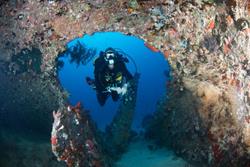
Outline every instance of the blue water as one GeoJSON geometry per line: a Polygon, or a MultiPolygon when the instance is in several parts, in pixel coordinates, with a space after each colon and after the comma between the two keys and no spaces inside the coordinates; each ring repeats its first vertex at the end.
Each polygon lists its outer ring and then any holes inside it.
{"type": "Polygon", "coordinates": [[[133,64],[131,60],[126,66],[133,75],[136,71],[136,68],[141,75],[139,82],[136,107],[132,128],[137,131],[141,130],[141,122],[146,115],[151,114],[156,110],[156,104],[159,99],[166,91],[166,77],[164,73],[169,71],[169,66],[163,55],[161,53],[153,52],[144,45],[144,41],[134,36],[129,36],[116,32],[106,32],[104,33],[96,33],[92,35],[86,35],[82,38],[75,39],[67,44],[68,49],[73,46],[79,41],[84,44],[89,48],[93,48],[97,50],[96,56],[88,64],[79,66],[75,63],[70,63],[70,58],[66,56],[59,58],[64,62],[64,66],[59,71],[59,79],[63,87],[70,93],[69,101],[73,106],[79,101],[81,101],[85,109],[90,110],[90,113],[93,119],[101,130],[104,130],[106,126],[111,122],[118,108],[120,101],[116,102],[112,101],[110,96],[103,108],[98,104],[95,91],[86,83],[85,78],[87,75],[94,79],[94,69],[93,62],[98,56],[100,51],[104,51],[108,47],[118,48],[120,49],[129,55],[134,59],[136,66],[133,64]]]}

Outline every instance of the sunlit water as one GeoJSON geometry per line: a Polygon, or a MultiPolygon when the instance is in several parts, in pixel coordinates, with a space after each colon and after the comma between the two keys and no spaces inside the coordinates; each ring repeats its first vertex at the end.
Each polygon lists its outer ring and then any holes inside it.
{"type": "Polygon", "coordinates": [[[169,65],[161,53],[152,51],[144,45],[144,41],[136,37],[124,35],[116,32],[106,32],[104,33],[96,33],[92,35],[86,35],[82,38],[78,38],[68,43],[67,46],[69,48],[76,45],[77,41],[87,46],[87,48],[98,50],[95,56],[87,65],[80,64],[79,66],[75,63],[70,63],[70,59],[68,55],[60,58],[64,63],[64,65],[59,72],[59,79],[62,86],[70,93],[69,102],[73,105],[80,101],[83,103],[84,108],[89,110],[93,119],[101,130],[104,130],[106,126],[111,122],[118,108],[120,102],[113,102],[110,96],[104,107],[99,105],[96,96],[96,92],[86,83],[85,78],[87,75],[94,79],[94,67],[93,62],[99,55],[99,51],[105,51],[106,48],[111,47],[121,50],[134,59],[129,58],[130,62],[126,66],[133,75],[137,70],[141,75],[139,82],[136,107],[132,128],[137,131],[141,130],[141,122],[146,115],[151,114],[155,111],[157,102],[166,91],[166,78],[165,74],[169,72],[169,65]]]}

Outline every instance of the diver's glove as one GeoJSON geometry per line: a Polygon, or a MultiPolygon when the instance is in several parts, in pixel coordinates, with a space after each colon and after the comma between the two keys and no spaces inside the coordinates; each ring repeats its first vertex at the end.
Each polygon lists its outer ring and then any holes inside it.
{"type": "Polygon", "coordinates": [[[106,90],[102,92],[111,92],[113,88],[111,87],[106,87],[106,90]]]}
{"type": "Polygon", "coordinates": [[[110,87],[110,90],[116,91],[117,93],[122,95],[126,94],[128,86],[127,82],[126,84],[123,85],[123,87],[110,87]]]}

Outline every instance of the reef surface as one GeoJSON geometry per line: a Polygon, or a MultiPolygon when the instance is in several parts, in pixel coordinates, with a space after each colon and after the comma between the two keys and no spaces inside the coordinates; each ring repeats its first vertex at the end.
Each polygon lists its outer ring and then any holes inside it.
{"type": "Polygon", "coordinates": [[[147,46],[156,51],[162,51],[172,67],[172,80],[167,83],[171,91],[160,101],[158,109],[153,121],[147,128],[147,137],[155,140],[164,146],[173,148],[175,152],[194,164],[202,164],[206,166],[249,166],[250,158],[250,91],[250,67],[249,63],[250,55],[249,2],[242,0],[236,1],[232,0],[226,1],[174,0],[110,0],[106,1],[98,0],[94,1],[82,0],[71,1],[67,0],[57,1],[30,0],[22,1],[0,1],[0,41],[1,97],[5,102],[1,107],[1,120],[13,119],[15,114],[19,115],[18,120],[12,120],[20,122],[30,120],[35,122],[38,117],[33,115],[33,111],[42,116],[38,127],[30,127],[28,122],[25,126],[36,131],[44,126],[48,130],[52,123],[52,111],[67,106],[67,95],[61,88],[57,80],[56,59],[59,53],[65,50],[66,43],[77,37],[96,32],[117,31],[136,36],[146,41],[147,46]],[[34,47],[40,57],[22,55],[32,54],[34,47]],[[20,114],[24,111],[29,111],[29,113],[20,114]],[[27,115],[33,117],[27,120],[27,115]]]}

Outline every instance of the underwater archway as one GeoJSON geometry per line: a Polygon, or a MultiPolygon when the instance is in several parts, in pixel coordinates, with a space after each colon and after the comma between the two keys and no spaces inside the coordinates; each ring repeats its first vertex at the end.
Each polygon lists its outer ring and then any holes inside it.
{"type": "Polygon", "coordinates": [[[111,122],[119,106],[119,102],[113,102],[111,98],[109,98],[104,106],[100,106],[97,101],[95,90],[92,89],[85,81],[85,77],[89,76],[89,77],[94,78],[94,67],[93,63],[101,51],[105,51],[109,47],[111,47],[118,51],[129,60],[129,63],[125,63],[128,69],[133,75],[137,72],[141,74],[139,81],[136,108],[133,125],[132,128],[137,131],[142,130],[141,123],[144,117],[149,118],[152,113],[156,110],[157,103],[163,94],[161,93],[166,91],[166,81],[169,74],[169,67],[168,63],[160,52],[144,42],[144,41],[134,36],[130,36],[117,32],[106,32],[104,33],[95,33],[92,35],[86,35],[81,38],[77,38],[71,41],[67,45],[67,50],[59,56],[58,61],[59,75],[59,79],[62,85],[70,94],[69,99],[70,104],[74,105],[79,101],[81,101],[86,109],[90,110],[90,114],[101,130],[104,130],[107,125],[111,122]]]}
{"type": "MultiPolygon", "coordinates": [[[[249,39],[249,26],[240,27],[238,23],[246,23],[245,18],[249,20],[248,16],[242,14],[246,11],[244,5],[234,5],[215,3],[219,1],[200,1],[196,3],[189,1],[141,1],[131,0],[129,3],[125,1],[100,1],[96,2],[88,1],[31,1],[6,1],[1,4],[2,21],[1,30],[2,30],[0,64],[11,62],[12,55],[27,47],[36,46],[42,52],[41,59],[41,72],[34,81],[26,82],[27,77],[32,78],[34,74],[26,73],[20,74],[24,77],[18,79],[14,78],[11,84],[21,83],[26,90],[21,92],[14,90],[9,94],[3,93],[3,103],[9,101],[5,108],[0,107],[2,112],[7,113],[11,110],[16,98],[22,106],[20,110],[25,111],[27,106],[31,104],[30,110],[35,118],[39,112],[45,120],[52,119],[52,111],[61,110],[62,106],[67,109],[68,105],[64,103],[65,97],[55,79],[55,67],[54,60],[63,49],[65,43],[81,34],[89,34],[99,31],[118,31],[135,35],[149,42],[162,51],[171,50],[172,54],[168,57],[173,70],[173,80],[170,84],[172,93],[167,97],[169,103],[165,104],[161,114],[163,122],[156,118],[156,124],[153,128],[157,140],[162,137],[165,145],[170,145],[173,149],[187,160],[201,164],[216,166],[249,166],[249,151],[250,147],[249,122],[249,77],[246,73],[245,64],[249,58],[245,52],[247,47],[245,39],[249,39]],[[45,99],[44,104],[55,105],[48,108],[34,102],[40,99],[45,99]],[[32,96],[22,96],[30,90],[32,96]],[[211,46],[216,49],[209,53],[211,46]],[[193,105],[196,99],[199,105],[193,105]],[[34,91],[34,87],[38,89],[38,93],[34,91]],[[162,133],[156,131],[158,128],[162,133]],[[219,40],[219,36],[224,39],[219,40]],[[240,115],[240,119],[236,116],[240,115]]],[[[18,166],[22,163],[34,164],[26,158],[20,158],[10,154],[4,161],[13,162],[16,158],[17,164],[8,166],[18,166]]],[[[0,67],[7,72],[13,70],[22,72],[14,66],[0,67]]],[[[48,155],[48,151],[42,153],[40,147],[36,155],[32,149],[32,155],[41,157],[42,154],[48,155]]],[[[46,161],[43,156],[40,161],[34,160],[39,164],[46,161]]],[[[25,150],[20,151],[20,155],[27,155],[25,150]]],[[[44,166],[53,166],[49,160],[44,166]]],[[[48,123],[44,121],[42,127],[47,127],[48,123]]],[[[29,117],[23,117],[27,122],[29,117]]],[[[239,1],[246,4],[247,1],[239,1]]],[[[2,152],[8,152],[4,148],[2,152]]],[[[4,90],[8,89],[4,86],[4,90]]]]}

